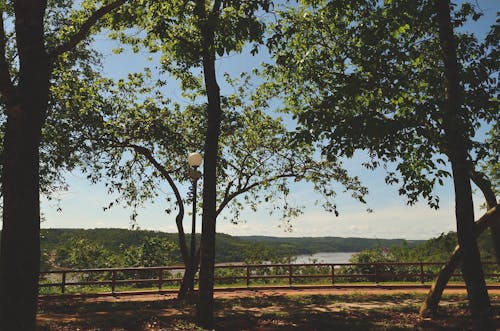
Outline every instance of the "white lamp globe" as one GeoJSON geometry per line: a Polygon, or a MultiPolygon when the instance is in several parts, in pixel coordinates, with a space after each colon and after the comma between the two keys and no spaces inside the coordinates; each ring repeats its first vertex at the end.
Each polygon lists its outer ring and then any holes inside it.
{"type": "Polygon", "coordinates": [[[188,162],[191,167],[199,167],[201,164],[203,160],[203,158],[201,154],[197,153],[190,153],[188,157],[188,162]]]}

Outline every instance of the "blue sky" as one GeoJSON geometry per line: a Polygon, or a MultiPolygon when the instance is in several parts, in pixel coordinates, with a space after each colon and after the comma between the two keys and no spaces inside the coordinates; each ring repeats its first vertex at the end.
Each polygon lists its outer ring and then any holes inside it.
{"type": "MultiPolygon", "coordinates": [[[[291,199],[307,207],[302,215],[292,221],[292,231],[284,231],[287,227],[275,216],[269,216],[267,207],[263,204],[257,212],[244,211],[241,218],[247,221],[241,224],[234,225],[220,216],[217,225],[217,231],[237,235],[310,236],[328,236],[426,239],[455,229],[452,182],[448,180],[438,191],[441,198],[441,208],[436,211],[421,203],[414,206],[407,206],[404,199],[398,195],[396,187],[387,186],[384,181],[384,174],[383,170],[369,171],[360,166],[365,155],[358,152],[353,159],[345,161],[346,168],[354,175],[358,175],[370,191],[366,206],[355,201],[348,194],[338,193],[337,203],[340,214],[339,218],[322,210],[321,206],[314,203],[318,197],[309,186],[302,184],[293,186],[291,199]],[[366,212],[367,207],[373,209],[373,213],[366,212]]],[[[66,175],[70,190],[60,193],[60,204],[42,199],[43,228],[63,228],[130,227],[130,210],[124,206],[118,206],[106,211],[101,208],[114,199],[108,195],[103,185],[91,185],[80,172],[76,171],[66,175]],[[56,211],[60,205],[63,211],[56,211]]],[[[117,46],[117,42],[109,40],[104,36],[98,36],[96,40],[96,47],[106,55],[104,71],[111,77],[123,77],[129,72],[139,71],[145,66],[149,65],[145,59],[148,55],[143,53],[136,54],[126,53],[119,56],[112,54],[111,49],[117,46]]],[[[171,232],[175,232],[174,216],[165,214],[164,196],[159,200],[140,209],[136,224],[141,228],[171,232]]],[[[220,82],[225,71],[234,76],[242,72],[247,72],[269,58],[265,52],[252,57],[248,50],[242,53],[221,58],[217,62],[217,72],[220,82]]],[[[500,1],[492,0],[476,1],[486,15],[479,23],[472,24],[469,28],[481,36],[495,19],[495,13],[500,10],[500,1]]],[[[173,84],[164,91],[177,102],[186,102],[176,86],[173,84]]],[[[475,194],[476,216],[482,213],[478,207],[482,202],[480,194],[475,194]]],[[[166,185],[163,191],[170,194],[166,185]]],[[[225,85],[221,84],[223,94],[225,85]]],[[[186,217],[187,224],[190,217],[186,217]]]]}

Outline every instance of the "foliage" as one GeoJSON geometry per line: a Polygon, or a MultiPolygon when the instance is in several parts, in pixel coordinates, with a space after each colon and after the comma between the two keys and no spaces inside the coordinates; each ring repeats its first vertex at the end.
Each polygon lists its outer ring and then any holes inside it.
{"type": "MultiPolygon", "coordinates": [[[[202,33],[203,29],[211,30],[213,34],[213,44],[207,46],[220,57],[226,54],[241,52],[246,43],[257,44],[262,42],[264,27],[259,11],[268,11],[272,2],[268,0],[261,0],[244,2],[236,1],[214,1],[185,2],[177,0],[166,3],[144,0],[139,7],[132,3],[110,17],[108,22],[111,32],[111,37],[121,40],[124,45],[130,45],[135,52],[146,50],[153,54],[157,52],[161,54],[160,60],[161,68],[180,80],[182,91],[195,90],[201,87],[202,81],[197,75],[198,71],[202,66],[202,54],[204,47],[202,33]]],[[[119,47],[118,52],[124,49],[119,47]]]]}
{"type": "MultiPolygon", "coordinates": [[[[50,91],[45,124],[42,129],[42,139],[40,149],[40,185],[41,193],[48,199],[58,198],[61,191],[67,189],[65,175],[69,171],[76,169],[81,163],[84,156],[83,150],[88,148],[78,136],[78,126],[71,122],[69,114],[76,112],[80,109],[88,109],[96,106],[98,91],[110,82],[99,75],[102,71],[102,54],[92,47],[94,40],[94,36],[88,36],[76,44],[72,49],[57,56],[52,64],[50,82],[50,91]]],[[[44,37],[47,49],[51,52],[55,52],[56,48],[69,41],[78,29],[102,1],[97,1],[93,6],[89,5],[90,1],[83,1],[80,6],[75,6],[75,1],[49,1],[46,10],[44,20],[45,33],[44,37]]],[[[16,58],[18,56],[15,41],[13,27],[9,17],[4,27],[7,36],[6,51],[7,62],[14,81],[18,80],[19,64],[16,58]]],[[[6,117],[5,112],[6,105],[3,99],[0,107],[2,114],[0,118],[0,137],[3,142],[6,117]]],[[[97,33],[102,27],[102,21],[92,26],[91,33],[97,33]]],[[[6,13],[11,16],[13,9],[9,3],[6,13]]]]}
{"type": "MultiPolygon", "coordinates": [[[[457,244],[457,237],[455,232],[443,233],[439,236],[409,248],[405,241],[400,245],[384,246],[380,246],[362,251],[353,255],[349,262],[354,263],[398,262],[440,262],[447,261],[457,244]]],[[[479,236],[478,243],[482,261],[494,261],[495,255],[492,238],[489,229],[479,236]]],[[[377,269],[378,274],[389,273],[397,273],[402,274],[406,273],[419,274],[421,270],[417,267],[392,265],[377,269]]],[[[375,270],[373,266],[350,266],[342,269],[342,272],[350,274],[375,274],[375,270]]],[[[440,270],[440,266],[425,266],[424,272],[435,274],[440,270]]],[[[490,269],[492,274],[497,272],[495,266],[488,267],[484,266],[487,274],[490,269]]],[[[367,277],[361,277],[360,279],[374,280],[374,276],[367,277]]],[[[384,276],[379,276],[378,280],[382,281],[387,280],[384,276]]],[[[418,280],[418,277],[406,278],[413,281],[418,280]]],[[[428,281],[433,278],[426,276],[424,281],[428,281]]]]}
{"type": "Polygon", "coordinates": [[[57,265],[61,265],[70,268],[86,269],[95,268],[109,268],[113,266],[110,252],[100,244],[88,239],[75,237],[71,239],[66,247],[61,248],[57,251],[54,263],[57,265]]]}
{"type": "MultiPolygon", "coordinates": [[[[102,90],[97,98],[101,106],[80,107],[79,111],[68,114],[68,120],[73,123],[72,133],[87,146],[79,155],[84,164],[83,168],[92,182],[105,182],[110,192],[116,192],[121,195],[108,206],[123,202],[134,207],[133,220],[136,214],[135,209],[144,202],[157,197],[166,181],[175,194],[166,196],[166,212],[169,213],[185,203],[185,199],[179,195],[180,187],[189,183],[187,164],[185,160],[187,151],[201,150],[206,127],[203,109],[206,105],[195,100],[186,106],[174,102],[164,96],[161,90],[162,84],[152,80],[150,71],[133,75],[116,83],[100,80],[102,90]]],[[[362,201],[366,191],[357,178],[349,176],[339,163],[316,157],[311,145],[304,143],[297,144],[287,131],[281,119],[266,114],[267,105],[252,100],[249,76],[243,75],[239,80],[226,77],[236,92],[222,98],[223,117],[221,130],[217,188],[218,214],[225,210],[224,216],[236,223],[244,204],[254,211],[259,204],[266,203],[271,212],[278,212],[286,220],[298,214],[302,206],[291,205],[287,197],[294,182],[301,181],[310,182],[324,197],[323,202],[328,210],[336,213],[334,180],[344,187],[357,199],[362,201]]],[[[203,95],[203,90],[197,90],[194,95],[203,95]]]]}
{"type": "MultiPolygon", "coordinates": [[[[441,108],[443,100],[443,69],[433,1],[306,1],[301,5],[280,12],[278,21],[271,29],[272,37],[267,41],[276,64],[264,67],[268,81],[263,86],[263,90],[271,91],[271,95],[282,97],[285,102],[284,111],[291,113],[298,120],[297,137],[306,141],[316,141],[322,145],[323,153],[331,159],[339,157],[351,157],[356,150],[366,150],[372,160],[363,164],[370,169],[383,165],[387,170],[386,183],[399,185],[399,193],[407,198],[409,205],[421,198],[425,198],[431,207],[438,208],[439,199],[434,190],[435,184],[443,185],[443,178],[450,176],[442,156],[449,153],[444,144],[441,108]]],[[[494,25],[490,34],[483,40],[461,28],[469,20],[478,20],[481,15],[468,2],[454,7],[453,20],[457,31],[458,55],[462,67],[460,75],[464,90],[463,109],[459,112],[464,124],[461,129],[467,137],[467,148],[474,163],[488,156],[496,158],[492,145],[476,133],[480,127],[498,122],[498,57],[494,56],[498,51],[498,25],[494,25]]]]}
{"type": "Polygon", "coordinates": [[[177,245],[163,238],[157,237],[149,237],[144,240],[140,246],[131,246],[124,250],[125,260],[125,265],[133,267],[147,267],[166,266],[173,265],[177,256],[177,245]]]}

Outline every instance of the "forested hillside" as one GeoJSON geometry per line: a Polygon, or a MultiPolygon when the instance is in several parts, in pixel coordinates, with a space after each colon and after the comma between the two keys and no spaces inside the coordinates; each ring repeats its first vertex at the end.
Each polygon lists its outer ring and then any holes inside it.
{"type": "Polygon", "coordinates": [[[380,246],[390,246],[401,245],[404,241],[408,246],[412,247],[424,241],[420,240],[386,239],[356,238],[354,237],[345,238],[341,237],[280,237],[258,236],[239,236],[242,240],[254,243],[261,243],[270,245],[278,249],[293,252],[292,255],[305,254],[313,254],[319,252],[358,252],[364,249],[380,246]]]}
{"type": "MultiPolygon", "coordinates": [[[[362,252],[355,257],[355,261],[361,262],[390,260],[391,261],[445,261],[457,243],[456,234],[451,232],[426,241],[420,240],[385,239],[327,237],[291,237],[247,236],[233,236],[221,233],[217,235],[216,262],[238,262],[259,263],[265,261],[284,261],[296,255],[324,252],[362,252]]],[[[164,264],[182,264],[177,244],[177,234],[145,230],[134,230],[110,228],[106,229],[43,229],[41,241],[42,253],[42,270],[60,267],[84,268],[103,267],[150,266],[164,264]]],[[[494,260],[494,250],[490,235],[486,233],[479,237],[479,243],[483,259],[494,260]]]]}
{"type": "MultiPolygon", "coordinates": [[[[159,263],[167,263],[182,264],[177,246],[177,234],[146,230],[110,229],[99,229],[43,229],[41,241],[42,255],[42,269],[49,269],[55,267],[103,267],[141,265],[159,263]],[[154,252],[161,256],[153,258],[154,252]],[[144,258],[148,253],[150,258],[144,258]]],[[[411,241],[407,242],[401,239],[378,239],[356,238],[326,237],[316,238],[310,237],[290,238],[255,236],[246,236],[238,237],[220,233],[217,237],[216,244],[216,262],[244,262],[255,263],[267,260],[274,261],[301,254],[313,254],[319,252],[354,252],[381,246],[399,246],[404,242],[413,247],[418,241],[411,241]]]]}

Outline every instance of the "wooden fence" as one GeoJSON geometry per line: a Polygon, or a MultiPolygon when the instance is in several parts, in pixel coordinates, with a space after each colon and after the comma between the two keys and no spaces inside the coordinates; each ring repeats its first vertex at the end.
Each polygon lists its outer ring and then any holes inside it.
{"type": "MultiPolygon", "coordinates": [[[[227,288],[228,286],[250,288],[259,288],[265,286],[305,287],[309,285],[317,285],[341,287],[356,284],[363,284],[369,286],[392,283],[393,284],[417,285],[424,286],[426,282],[430,282],[445,263],[441,262],[381,262],[377,263],[341,263],[299,264],[260,264],[256,265],[238,264],[215,265],[215,288],[227,288]],[[306,280],[314,280],[312,284],[306,280]]],[[[167,266],[163,267],[108,268],[96,269],[71,269],[40,272],[40,288],[59,288],[58,294],[65,294],[69,288],[78,289],[82,293],[86,293],[81,288],[90,286],[110,289],[96,293],[108,293],[115,294],[119,286],[153,287],[161,291],[168,285],[173,286],[181,283],[184,266],[167,266]]],[[[483,262],[486,277],[490,286],[494,283],[498,286],[500,279],[500,270],[494,261],[483,262]]],[[[461,273],[455,273],[452,277],[462,277],[461,273]]],[[[126,291],[132,292],[129,287],[126,291]]]]}

